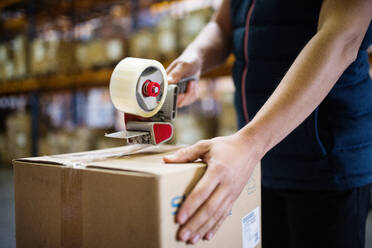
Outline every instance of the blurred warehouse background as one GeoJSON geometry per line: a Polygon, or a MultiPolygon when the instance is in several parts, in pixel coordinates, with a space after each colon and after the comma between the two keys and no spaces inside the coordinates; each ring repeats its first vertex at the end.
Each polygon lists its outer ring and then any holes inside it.
{"type": "MultiPolygon", "coordinates": [[[[155,59],[167,66],[192,41],[208,21],[221,0],[156,1],[152,0],[135,1],[131,0],[86,0],[74,1],[70,0],[56,1],[36,0],[32,1],[9,0],[0,2],[0,26],[1,30],[0,51],[0,158],[4,164],[9,164],[12,158],[71,152],[122,145],[123,141],[104,138],[103,133],[121,129],[122,115],[115,110],[108,95],[108,86],[111,73],[117,62],[127,56],[155,59]]],[[[204,76],[200,83],[201,89],[201,100],[193,105],[181,110],[177,120],[181,125],[174,124],[177,128],[173,143],[192,143],[200,139],[231,133],[236,130],[235,115],[232,103],[233,85],[230,76],[232,57],[225,66],[204,76]]]]}

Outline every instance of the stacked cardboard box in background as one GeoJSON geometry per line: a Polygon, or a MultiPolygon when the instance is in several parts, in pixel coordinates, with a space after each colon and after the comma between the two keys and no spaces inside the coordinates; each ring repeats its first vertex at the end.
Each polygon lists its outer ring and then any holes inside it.
{"type": "Polygon", "coordinates": [[[112,39],[108,40],[97,40],[86,42],[81,42],[77,45],[76,54],[77,63],[79,68],[84,69],[88,69],[100,67],[110,65],[121,60],[125,56],[124,41],[117,39],[112,39]]]}
{"type": "Polygon", "coordinates": [[[156,59],[158,56],[157,46],[155,37],[156,37],[153,31],[149,29],[142,29],[131,36],[129,40],[129,56],[134,57],[152,59],[156,59]]]}
{"type": "Polygon", "coordinates": [[[169,16],[164,16],[159,22],[154,32],[156,36],[156,41],[159,59],[161,61],[170,61],[176,58],[179,53],[177,29],[177,23],[174,19],[169,16]]]}
{"type": "Polygon", "coordinates": [[[11,49],[13,57],[14,69],[14,78],[21,78],[25,77],[27,72],[26,55],[26,44],[27,40],[25,35],[17,35],[11,42],[11,49]]]}
{"type": "Polygon", "coordinates": [[[193,41],[210,19],[213,13],[213,9],[201,9],[203,10],[196,11],[188,14],[181,19],[180,22],[179,30],[180,34],[180,44],[181,50],[183,50],[193,41]]]}
{"type": "Polygon", "coordinates": [[[37,38],[32,41],[31,45],[30,56],[30,73],[33,75],[38,75],[45,74],[53,72],[56,72],[57,68],[57,57],[58,41],[45,41],[39,38],[37,38]]]}
{"type": "Polygon", "coordinates": [[[12,159],[16,158],[25,157],[31,156],[31,148],[32,150],[31,143],[32,139],[31,138],[31,118],[28,114],[19,112],[21,113],[14,114],[9,116],[6,121],[6,134],[7,146],[8,158],[12,159]]]}
{"type": "Polygon", "coordinates": [[[44,40],[40,38],[37,38],[32,41],[30,55],[30,66],[31,74],[36,76],[41,75],[52,73],[67,73],[72,71],[76,69],[75,62],[75,44],[74,42],[59,40],[44,40]]]}
{"type": "Polygon", "coordinates": [[[14,71],[13,70],[14,65],[9,61],[8,48],[8,44],[4,43],[0,43],[0,81],[2,81],[9,80],[12,76],[12,74],[8,72],[10,68],[10,71],[14,71]]]}
{"type": "Polygon", "coordinates": [[[20,34],[13,39],[8,43],[4,43],[0,44],[0,81],[10,80],[15,79],[22,78],[26,76],[27,69],[26,64],[26,39],[25,35],[20,34]]]}
{"type": "Polygon", "coordinates": [[[76,56],[75,58],[76,50],[76,42],[72,41],[66,41],[60,40],[58,43],[57,58],[56,58],[58,63],[57,66],[57,72],[64,73],[69,73],[75,71],[76,71],[76,56]]]}

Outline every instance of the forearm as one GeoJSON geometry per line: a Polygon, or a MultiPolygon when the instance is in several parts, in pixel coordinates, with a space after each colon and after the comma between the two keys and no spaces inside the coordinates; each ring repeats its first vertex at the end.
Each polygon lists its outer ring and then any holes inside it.
{"type": "Polygon", "coordinates": [[[224,63],[230,52],[231,48],[231,40],[227,33],[226,35],[223,30],[218,23],[214,20],[208,23],[208,24],[191,44],[187,48],[184,52],[193,52],[197,54],[200,58],[202,62],[202,74],[224,63]]]}
{"type": "Polygon", "coordinates": [[[198,55],[201,61],[202,69],[202,74],[224,63],[226,59],[230,53],[231,49],[231,31],[230,0],[223,0],[219,8],[210,21],[207,25],[197,37],[187,48],[184,52],[192,52],[198,55]]]}
{"type": "Polygon", "coordinates": [[[261,148],[264,154],[283,139],[305,119],[323,100],[352,59],[350,56],[342,52],[343,46],[332,40],[328,40],[320,34],[315,36],[307,45],[300,54],[275,91],[259,111],[254,118],[242,131],[245,132],[254,130],[255,134],[263,144],[261,148]]]}
{"type": "Polygon", "coordinates": [[[250,137],[253,135],[260,146],[259,148],[261,155],[263,155],[282,140],[308,117],[327,95],[347,67],[354,61],[365,32],[362,31],[359,35],[354,35],[353,32],[340,35],[335,33],[326,28],[324,30],[320,30],[310,41],[301,52],[274,92],[249,124],[240,131],[243,136],[250,137]]]}

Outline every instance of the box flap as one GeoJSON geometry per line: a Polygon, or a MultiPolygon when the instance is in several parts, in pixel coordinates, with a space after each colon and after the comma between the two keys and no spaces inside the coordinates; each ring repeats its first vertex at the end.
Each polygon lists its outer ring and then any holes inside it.
{"type": "Polygon", "coordinates": [[[84,152],[36,157],[17,159],[16,162],[32,162],[36,163],[49,164],[72,167],[77,169],[92,168],[99,168],[103,169],[142,172],[157,175],[162,175],[170,173],[175,173],[187,169],[206,166],[205,164],[200,162],[180,164],[165,164],[162,159],[165,154],[177,150],[183,146],[163,145],[158,146],[146,145],[130,145],[120,147],[84,152]]]}

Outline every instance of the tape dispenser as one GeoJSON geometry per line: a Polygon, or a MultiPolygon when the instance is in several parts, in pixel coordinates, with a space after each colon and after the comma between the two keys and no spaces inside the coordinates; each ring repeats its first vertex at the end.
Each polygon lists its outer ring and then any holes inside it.
{"type": "Polygon", "coordinates": [[[190,81],[196,80],[195,76],[184,78],[177,83],[168,85],[166,72],[162,64],[155,60],[128,57],[120,61],[115,68],[111,76],[109,89],[111,100],[117,110],[124,112],[124,116],[125,130],[105,135],[106,137],[126,139],[129,144],[150,144],[157,145],[165,142],[169,140],[173,137],[173,126],[171,122],[176,118],[177,112],[177,98],[178,94],[185,93],[190,81]]]}

